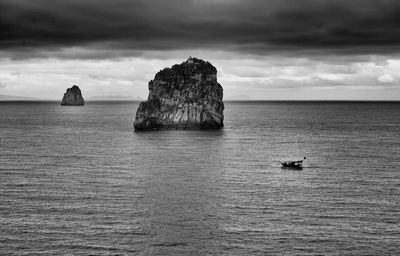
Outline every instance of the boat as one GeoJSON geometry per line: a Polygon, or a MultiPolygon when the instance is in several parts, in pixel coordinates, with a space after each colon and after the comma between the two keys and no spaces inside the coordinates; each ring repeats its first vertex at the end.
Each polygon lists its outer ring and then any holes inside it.
{"type": "Polygon", "coordinates": [[[307,158],[305,156],[303,160],[293,161],[288,161],[280,162],[282,166],[283,167],[287,168],[302,169],[302,165],[303,161],[307,158]]]}

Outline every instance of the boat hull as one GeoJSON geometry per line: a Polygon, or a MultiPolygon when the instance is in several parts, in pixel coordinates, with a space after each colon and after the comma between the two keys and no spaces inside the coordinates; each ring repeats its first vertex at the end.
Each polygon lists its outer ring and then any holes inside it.
{"type": "Polygon", "coordinates": [[[302,163],[300,162],[281,162],[282,167],[287,168],[298,169],[302,169],[302,163]]]}

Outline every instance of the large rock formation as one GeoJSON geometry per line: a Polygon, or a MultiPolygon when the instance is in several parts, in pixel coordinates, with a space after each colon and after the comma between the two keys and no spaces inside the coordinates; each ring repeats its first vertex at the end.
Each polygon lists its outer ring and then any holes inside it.
{"type": "Polygon", "coordinates": [[[76,106],[80,106],[84,105],[84,100],[82,96],[81,91],[78,86],[74,85],[72,87],[67,89],[66,93],[64,95],[62,100],[61,105],[76,106]]]}
{"type": "Polygon", "coordinates": [[[222,100],[223,96],[223,88],[217,81],[217,71],[215,67],[208,62],[195,58],[190,58],[185,62],[162,70],[156,74],[154,80],[149,82],[149,94],[147,102],[141,102],[138,108],[134,125],[135,130],[184,129],[219,129],[223,127],[223,115],[224,105],[222,100]]]}

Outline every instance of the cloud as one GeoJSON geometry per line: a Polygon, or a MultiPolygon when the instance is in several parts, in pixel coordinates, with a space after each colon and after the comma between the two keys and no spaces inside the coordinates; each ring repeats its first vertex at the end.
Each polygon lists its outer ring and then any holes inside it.
{"type": "Polygon", "coordinates": [[[192,49],[220,50],[261,55],[276,53],[288,54],[292,52],[306,56],[312,54],[322,55],[333,54],[351,55],[357,53],[377,53],[386,54],[398,53],[400,49],[400,2],[396,0],[351,0],[248,0],[244,1],[234,0],[171,0],[167,1],[147,0],[35,0],[0,0],[0,55],[17,55],[22,58],[38,57],[60,53],[60,59],[72,55],[76,58],[98,57],[103,58],[123,56],[137,56],[139,50],[163,51],[192,49]],[[74,53],[68,52],[70,48],[83,50],[74,53]]]}
{"type": "Polygon", "coordinates": [[[177,59],[163,60],[155,60],[139,58],[131,58],[107,60],[61,60],[51,58],[47,59],[11,60],[0,60],[0,84],[6,84],[5,89],[0,90],[0,94],[5,94],[53,99],[60,99],[67,88],[75,84],[79,85],[85,97],[100,95],[128,95],[145,98],[148,91],[147,84],[154,76],[157,71],[162,67],[170,66],[178,61],[177,59]]]}
{"type": "MultiPolygon", "coordinates": [[[[400,99],[400,89],[391,83],[382,83],[377,78],[383,76],[386,80],[390,76],[395,80],[399,80],[400,68],[400,60],[376,58],[375,56],[356,58],[354,62],[349,59],[322,61],[311,58],[279,56],[256,57],[247,55],[228,55],[220,54],[215,56],[213,51],[206,51],[202,53],[218,68],[218,80],[224,89],[224,98],[233,98],[239,95],[246,95],[253,99],[382,99],[400,99]]],[[[135,97],[147,98],[148,92],[148,83],[160,69],[186,60],[172,57],[159,59],[146,56],[144,57],[130,57],[98,60],[88,59],[73,60],[69,59],[60,60],[55,58],[16,60],[0,59],[0,84],[8,86],[0,89],[0,94],[27,96],[60,100],[66,88],[74,84],[79,85],[85,97],[101,95],[128,95],[135,97]]],[[[177,57],[184,55],[188,52],[176,52],[177,57]]]]}
{"type": "Polygon", "coordinates": [[[383,75],[382,75],[377,78],[378,82],[386,84],[387,83],[392,83],[396,80],[389,74],[385,74],[383,75]]]}
{"type": "MultiPolygon", "coordinates": [[[[349,89],[361,91],[369,89],[378,88],[385,90],[391,88],[392,84],[382,84],[376,79],[383,74],[389,74],[395,79],[400,70],[400,61],[398,60],[377,58],[376,56],[365,56],[362,58],[356,58],[352,62],[350,57],[339,62],[338,59],[321,61],[310,58],[284,57],[268,57],[261,59],[253,59],[239,58],[235,61],[229,59],[222,61],[218,60],[215,62],[218,66],[223,67],[219,76],[219,81],[226,87],[226,91],[231,91],[238,94],[240,89],[253,98],[267,96],[259,90],[267,91],[272,89],[283,90],[292,90],[294,91],[316,89],[323,90],[329,88],[344,92],[349,89]],[[256,95],[249,93],[258,91],[256,95]]],[[[379,94],[375,95],[379,98],[379,94]]]]}

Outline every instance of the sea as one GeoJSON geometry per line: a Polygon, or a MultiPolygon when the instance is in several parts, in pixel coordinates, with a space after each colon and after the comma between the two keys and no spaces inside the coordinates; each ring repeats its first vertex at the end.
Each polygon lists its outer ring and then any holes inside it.
{"type": "Polygon", "coordinates": [[[0,255],[400,255],[400,102],[261,102],[225,102],[225,128],[217,131],[172,130],[149,132],[134,132],[133,125],[138,102],[88,102],[82,107],[59,106],[59,102],[0,102],[0,255]],[[301,170],[281,168],[280,161],[302,159],[307,157],[301,170]]]}

